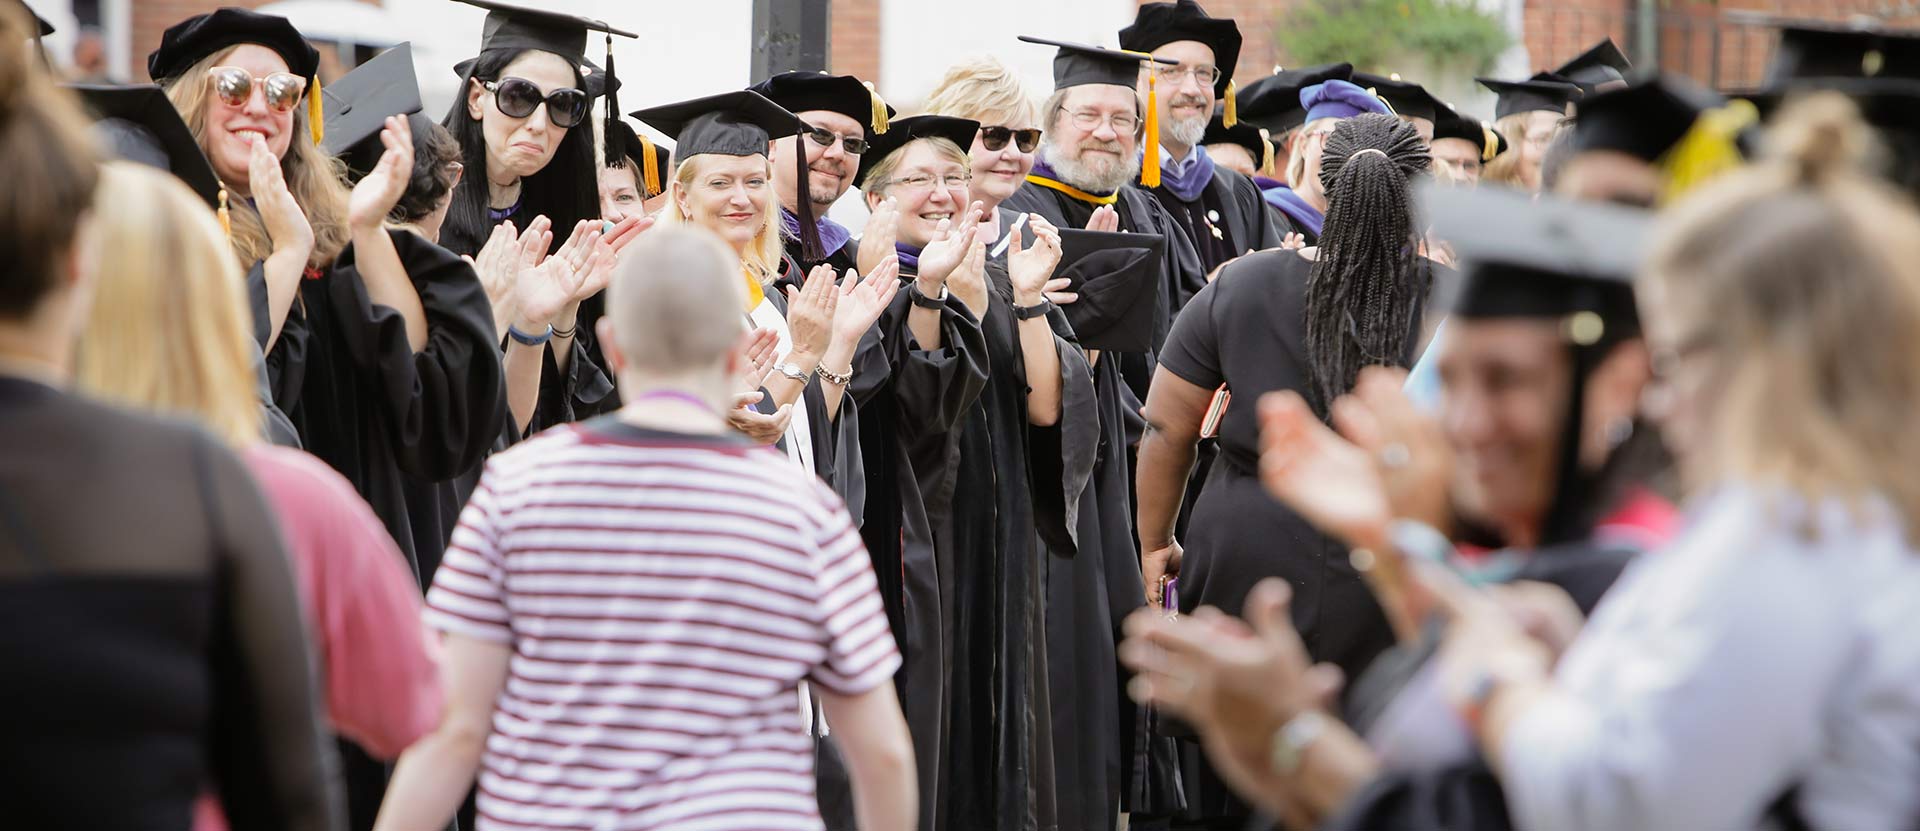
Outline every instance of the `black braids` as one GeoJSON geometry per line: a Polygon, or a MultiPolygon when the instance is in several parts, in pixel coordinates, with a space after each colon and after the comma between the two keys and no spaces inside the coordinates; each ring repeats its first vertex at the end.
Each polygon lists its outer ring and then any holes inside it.
{"type": "Polygon", "coordinates": [[[1364,114],[1341,122],[1326,142],[1320,176],[1328,201],[1328,211],[1306,288],[1305,335],[1312,376],[1310,392],[1321,414],[1327,414],[1332,401],[1350,390],[1363,366],[1376,364],[1404,365],[1410,357],[1413,324],[1425,295],[1429,274],[1419,258],[1409,188],[1412,177],[1428,168],[1429,152],[1412,126],[1390,115],[1364,114]]]}

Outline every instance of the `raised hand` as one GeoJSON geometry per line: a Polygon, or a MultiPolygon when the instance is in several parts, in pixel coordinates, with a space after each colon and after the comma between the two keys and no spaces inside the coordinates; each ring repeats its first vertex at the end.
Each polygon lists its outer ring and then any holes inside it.
{"type": "Polygon", "coordinates": [[[480,250],[477,257],[461,256],[473,267],[487,295],[492,309],[497,332],[502,332],[518,312],[517,300],[514,289],[518,274],[519,236],[511,222],[502,222],[493,229],[487,241],[480,250]]]}
{"type": "Polygon", "coordinates": [[[857,255],[856,264],[861,272],[868,273],[879,267],[885,258],[897,255],[896,247],[899,212],[897,200],[890,197],[880,203],[871,214],[863,231],[857,255]]]}
{"type": "Polygon", "coordinates": [[[314,235],[310,223],[286,184],[279,160],[268,148],[264,140],[256,137],[253,142],[249,165],[249,187],[263,223],[276,252],[283,251],[299,252],[302,261],[314,246],[314,235]]]}
{"type": "Polygon", "coordinates": [[[1089,218],[1085,229],[1090,231],[1115,232],[1119,231],[1119,218],[1116,209],[1109,205],[1096,209],[1089,218]]]}
{"type": "Polygon", "coordinates": [[[754,330],[746,335],[741,347],[743,355],[743,364],[737,379],[737,388],[743,392],[756,392],[762,387],[772,371],[778,352],[778,335],[774,329],[762,327],[754,330]]]}
{"type": "Polygon", "coordinates": [[[986,243],[977,237],[969,247],[966,254],[948,278],[948,287],[978,318],[986,313],[989,296],[985,270],[986,256],[986,243]]]}
{"type": "Polygon", "coordinates": [[[1007,253],[1008,271],[1017,306],[1031,306],[1043,300],[1048,286],[1056,283],[1051,279],[1061,257],[1059,231],[1035,214],[1029,214],[1029,224],[1034,234],[1033,245],[1025,245],[1020,231],[1013,232],[1007,253]]]}
{"type": "Polygon", "coordinates": [[[889,306],[900,287],[898,258],[890,254],[863,279],[849,269],[839,288],[841,296],[833,323],[833,342],[845,345],[856,344],[889,306]]]}
{"type": "Polygon", "coordinates": [[[957,222],[951,218],[940,221],[936,228],[933,239],[923,250],[919,259],[919,269],[916,279],[924,285],[942,286],[953,271],[966,256],[976,237],[984,208],[981,202],[973,202],[957,222]]]}
{"type": "Polygon", "coordinates": [[[787,317],[793,351],[817,360],[824,355],[834,329],[834,321],[841,294],[835,284],[835,271],[832,266],[823,264],[815,267],[800,288],[787,287],[788,303],[787,317]]]}
{"type": "Polygon", "coordinates": [[[1453,449],[1438,421],[1420,412],[1404,392],[1406,372],[1397,368],[1369,367],[1361,371],[1352,394],[1338,399],[1331,410],[1333,425],[1344,438],[1372,456],[1395,518],[1415,519],[1437,528],[1445,528],[1452,514],[1449,492],[1453,467],[1453,449]]]}
{"type": "Polygon", "coordinates": [[[543,329],[571,305],[590,292],[586,290],[592,277],[597,271],[609,268],[613,255],[608,248],[595,246],[601,236],[601,222],[597,220],[582,220],[559,251],[539,262],[538,266],[521,271],[515,286],[519,310],[518,320],[543,329]]]}
{"type": "Polygon", "coordinates": [[[1282,240],[1281,248],[1287,250],[1299,250],[1306,247],[1304,236],[1297,232],[1289,232],[1282,240]]]}
{"type": "Polygon", "coordinates": [[[404,194],[413,171],[414,155],[410,124],[405,116],[389,116],[379,136],[385,149],[378,163],[353,189],[348,203],[348,221],[350,228],[362,232],[378,229],[404,194]]]}

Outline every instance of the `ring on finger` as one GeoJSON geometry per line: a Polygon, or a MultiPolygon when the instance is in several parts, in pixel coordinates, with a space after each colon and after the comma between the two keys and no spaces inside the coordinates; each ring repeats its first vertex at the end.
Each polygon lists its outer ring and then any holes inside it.
{"type": "Polygon", "coordinates": [[[1404,443],[1394,442],[1383,446],[1379,452],[1379,460],[1382,466],[1388,469],[1398,469],[1406,467],[1411,461],[1411,453],[1409,449],[1404,443]]]}

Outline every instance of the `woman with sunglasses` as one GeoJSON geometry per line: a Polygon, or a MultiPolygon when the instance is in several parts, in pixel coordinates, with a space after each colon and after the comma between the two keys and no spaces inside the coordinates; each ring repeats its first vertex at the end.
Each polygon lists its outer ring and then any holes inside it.
{"type": "MultiPolygon", "coordinates": [[[[981,126],[971,142],[959,145],[968,148],[972,180],[968,194],[984,208],[979,240],[986,243],[991,253],[1018,213],[999,209],[999,204],[1023,186],[1034,165],[1041,136],[1037,108],[1016,76],[998,61],[989,57],[964,62],[949,69],[937,88],[929,95],[924,109],[931,114],[977,121],[981,126]]],[[[1070,296],[1049,295],[1055,303],[1071,302],[1070,296]]]]}

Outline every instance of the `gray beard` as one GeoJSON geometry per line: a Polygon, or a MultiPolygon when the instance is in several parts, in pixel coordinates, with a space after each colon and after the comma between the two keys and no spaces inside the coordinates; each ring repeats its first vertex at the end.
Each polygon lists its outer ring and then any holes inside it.
{"type": "Polygon", "coordinates": [[[1056,145],[1047,144],[1042,146],[1042,157],[1063,182],[1079,189],[1097,193],[1113,192],[1136,179],[1141,163],[1136,155],[1126,155],[1111,163],[1103,164],[1084,164],[1079,158],[1067,158],[1056,145]]]}
{"type": "Polygon", "coordinates": [[[1195,119],[1178,120],[1170,119],[1164,128],[1167,136],[1171,138],[1172,142],[1190,148],[1198,146],[1204,136],[1209,120],[1205,118],[1193,118],[1195,119]]]}

